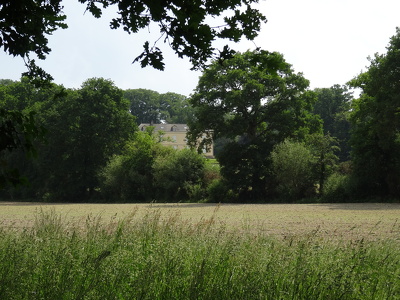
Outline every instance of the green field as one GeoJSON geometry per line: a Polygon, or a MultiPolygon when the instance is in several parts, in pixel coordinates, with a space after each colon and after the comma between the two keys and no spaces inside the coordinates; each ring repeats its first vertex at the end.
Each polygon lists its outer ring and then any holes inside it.
{"type": "Polygon", "coordinates": [[[43,204],[2,202],[0,206],[1,227],[0,232],[0,299],[372,299],[400,299],[400,229],[397,220],[400,214],[400,204],[249,205],[175,204],[43,204]]]}
{"type": "Polygon", "coordinates": [[[223,226],[236,229],[247,229],[272,235],[284,236],[314,233],[325,238],[352,239],[396,239],[400,237],[400,203],[367,203],[345,204],[199,204],[56,204],[34,203],[0,202],[0,222],[4,225],[18,228],[29,226],[34,220],[37,213],[41,211],[48,212],[53,211],[61,216],[65,221],[84,222],[87,216],[100,217],[105,222],[122,219],[135,212],[138,217],[142,216],[150,211],[159,211],[163,216],[178,215],[183,219],[195,223],[213,218],[214,226],[223,226]]]}

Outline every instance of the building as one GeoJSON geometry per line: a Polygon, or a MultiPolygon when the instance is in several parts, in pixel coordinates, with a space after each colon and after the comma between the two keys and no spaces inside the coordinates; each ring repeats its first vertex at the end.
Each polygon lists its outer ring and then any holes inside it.
{"type": "MultiPolygon", "coordinates": [[[[162,143],[167,146],[169,146],[179,150],[184,149],[189,147],[187,143],[187,139],[186,134],[189,128],[188,128],[187,124],[139,124],[139,131],[145,131],[147,127],[153,127],[155,132],[162,132],[162,136],[164,140],[162,143]]],[[[209,151],[203,150],[204,155],[207,157],[213,157],[213,145],[211,145],[209,151]]]]}

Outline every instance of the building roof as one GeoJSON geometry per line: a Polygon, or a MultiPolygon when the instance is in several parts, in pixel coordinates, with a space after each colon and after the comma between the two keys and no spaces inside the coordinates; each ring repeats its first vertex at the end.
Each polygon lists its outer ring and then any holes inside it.
{"type": "Polygon", "coordinates": [[[155,124],[143,123],[139,125],[139,130],[144,131],[146,127],[153,126],[155,131],[162,131],[167,132],[171,131],[176,132],[187,132],[189,128],[187,124],[155,124]]]}

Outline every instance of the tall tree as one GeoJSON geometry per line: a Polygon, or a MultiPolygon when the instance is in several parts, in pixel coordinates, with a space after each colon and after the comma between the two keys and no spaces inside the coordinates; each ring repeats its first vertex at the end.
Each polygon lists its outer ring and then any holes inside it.
{"type": "Polygon", "coordinates": [[[129,101],[130,105],[130,111],[133,116],[135,116],[137,124],[146,123],[160,123],[162,117],[160,109],[160,105],[159,100],[160,95],[158,92],[146,89],[129,89],[124,92],[124,97],[129,101]]]}
{"type": "Polygon", "coordinates": [[[367,71],[361,74],[349,83],[353,86],[361,88],[362,92],[360,98],[355,101],[351,120],[353,126],[352,137],[354,172],[359,185],[358,191],[364,195],[400,196],[400,104],[400,28],[396,28],[396,34],[391,39],[387,49],[387,53],[382,55],[376,54],[370,61],[370,65],[367,71]]]}
{"type": "Polygon", "coordinates": [[[200,150],[214,139],[222,137],[229,139],[218,157],[221,167],[221,171],[232,187],[245,200],[265,197],[269,187],[270,163],[268,157],[274,145],[281,142],[287,138],[303,138],[309,133],[321,131],[320,120],[315,115],[311,114],[312,104],[315,100],[315,94],[307,90],[309,82],[299,73],[295,73],[280,53],[257,50],[235,55],[232,59],[221,62],[216,61],[207,69],[203,73],[196,89],[190,100],[195,110],[195,119],[190,124],[189,138],[192,144],[196,144],[199,138],[203,138],[199,146],[200,150]]]}
{"type": "Polygon", "coordinates": [[[133,116],[129,114],[127,101],[122,97],[123,92],[114,85],[111,81],[96,78],[85,81],[80,90],[66,90],[61,86],[53,85],[52,88],[38,89],[26,81],[8,85],[7,109],[11,109],[13,105],[25,113],[36,113],[38,125],[46,128],[45,143],[35,143],[38,154],[37,160],[33,162],[27,162],[19,151],[15,151],[4,158],[10,165],[14,165],[30,178],[30,188],[22,189],[21,194],[31,197],[51,197],[47,200],[85,201],[90,199],[99,185],[97,174],[114,154],[118,154],[137,129],[133,116]]]}
{"type": "Polygon", "coordinates": [[[323,126],[324,134],[337,138],[339,143],[340,151],[338,155],[341,161],[346,161],[350,159],[350,147],[349,143],[350,135],[350,123],[349,116],[351,108],[351,103],[353,96],[346,86],[335,85],[329,88],[318,88],[314,90],[317,94],[317,100],[314,106],[314,113],[319,114],[323,122],[323,126]]]}
{"type": "MultiPolygon", "coordinates": [[[[231,56],[233,52],[227,45],[220,49],[214,48],[213,42],[217,39],[239,41],[242,37],[252,40],[257,36],[262,23],[266,21],[265,16],[256,9],[252,8],[252,4],[256,4],[260,0],[200,0],[192,1],[170,0],[163,1],[143,0],[77,0],[81,3],[86,4],[86,8],[94,17],[98,18],[102,17],[102,12],[110,6],[116,8],[118,14],[110,22],[110,27],[114,29],[121,28],[128,33],[136,33],[142,29],[148,28],[151,23],[156,23],[159,27],[160,37],[153,43],[146,41],[143,46],[144,51],[135,58],[133,62],[140,62],[142,67],[149,65],[160,70],[164,70],[163,54],[157,44],[161,39],[168,44],[178,57],[188,57],[195,69],[203,67],[211,57],[217,57],[222,60],[231,56]],[[208,23],[211,18],[221,21],[215,26],[208,23]]],[[[31,59],[32,54],[39,59],[45,59],[51,50],[48,44],[48,36],[60,28],[67,28],[66,20],[67,16],[63,12],[62,0],[6,0],[0,2],[0,46],[7,54],[24,58],[28,71],[24,74],[29,77],[36,86],[47,86],[52,81],[52,77],[36,64],[35,59],[31,59]]],[[[21,135],[32,136],[26,128],[32,128],[33,123],[26,119],[22,113],[17,111],[11,113],[5,110],[0,110],[0,122],[11,125],[1,129],[0,139],[12,143],[4,146],[13,148],[11,137],[15,128],[19,128],[21,135]]]]}
{"type": "Polygon", "coordinates": [[[36,145],[38,141],[43,141],[45,133],[45,129],[41,126],[36,118],[37,111],[31,109],[33,103],[49,96],[51,93],[50,89],[46,91],[34,88],[25,77],[20,82],[16,82],[8,80],[1,80],[0,85],[0,189],[4,188],[10,184],[14,186],[27,182],[25,175],[21,168],[24,169],[25,162],[27,158],[36,157],[37,153],[36,145]],[[15,155],[11,154],[16,151],[15,155]]]}
{"type": "Polygon", "coordinates": [[[69,92],[67,97],[58,103],[56,107],[50,110],[45,125],[50,132],[49,137],[49,146],[44,149],[48,163],[50,175],[48,184],[54,198],[78,202],[90,199],[94,194],[95,190],[98,185],[97,172],[107,164],[111,156],[120,152],[127,140],[131,138],[136,129],[134,118],[128,113],[128,102],[123,99],[123,92],[114,85],[111,81],[100,78],[93,78],[84,82],[79,90],[69,92]]]}
{"type": "Polygon", "coordinates": [[[160,95],[160,105],[164,114],[164,118],[167,123],[177,123],[184,124],[193,118],[193,110],[191,106],[187,97],[176,93],[168,92],[160,95]]]}

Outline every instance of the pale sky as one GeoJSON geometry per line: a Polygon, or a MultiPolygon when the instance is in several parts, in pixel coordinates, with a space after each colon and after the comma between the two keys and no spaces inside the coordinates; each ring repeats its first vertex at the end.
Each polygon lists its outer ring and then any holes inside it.
{"type": "MultiPolygon", "coordinates": [[[[310,80],[310,88],[329,87],[335,84],[344,84],[369,66],[367,57],[379,53],[385,53],[390,39],[395,33],[396,26],[400,28],[400,0],[394,0],[269,0],[261,1],[259,7],[268,19],[255,42],[244,41],[232,46],[236,50],[241,51],[252,50],[257,46],[269,51],[277,51],[283,54],[286,61],[292,65],[296,72],[302,72],[306,78],[310,80]]],[[[166,68],[165,72],[149,68],[142,69],[139,64],[131,64],[135,57],[141,53],[143,43],[147,38],[153,41],[159,37],[155,29],[145,30],[138,34],[130,35],[121,30],[109,30],[109,22],[114,15],[110,10],[100,19],[96,19],[89,13],[84,14],[85,8],[75,0],[65,0],[64,4],[69,28],[65,30],[59,30],[49,37],[49,44],[52,50],[45,61],[38,61],[41,66],[54,77],[56,83],[69,88],[79,88],[86,79],[94,77],[103,77],[111,80],[122,89],[147,88],[161,93],[173,92],[185,95],[192,93],[197,84],[200,72],[189,71],[191,66],[188,61],[177,58],[167,46],[163,46],[166,68]]],[[[14,58],[0,51],[0,78],[18,80],[22,72],[26,71],[22,59],[18,57],[14,58]]]]}

